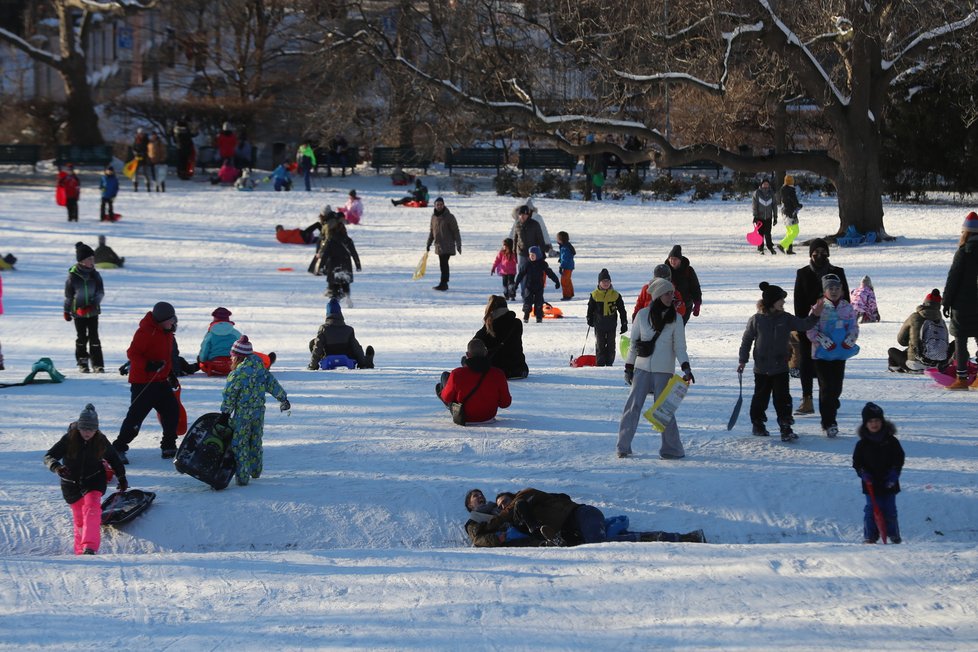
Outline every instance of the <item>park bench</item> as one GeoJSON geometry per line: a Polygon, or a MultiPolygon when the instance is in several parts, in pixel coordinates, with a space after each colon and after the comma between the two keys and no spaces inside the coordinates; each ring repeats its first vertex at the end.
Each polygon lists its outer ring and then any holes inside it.
{"type": "Polygon", "coordinates": [[[666,168],[664,169],[670,172],[675,171],[706,171],[711,170],[715,172],[718,179],[724,167],[720,164],[706,160],[697,160],[692,162],[676,166],[666,168]]]}
{"type": "Polygon", "coordinates": [[[0,145],[0,164],[4,164],[29,165],[35,168],[37,163],[40,159],[40,152],[41,148],[39,145],[23,144],[10,144],[6,145],[0,145]]]}
{"type": "Polygon", "coordinates": [[[501,148],[454,148],[446,147],[444,160],[451,176],[453,168],[495,168],[498,175],[501,167],[506,164],[506,151],[501,148]]]}
{"type": "Polygon", "coordinates": [[[565,169],[572,175],[578,163],[578,157],[559,149],[539,148],[520,148],[519,153],[519,160],[518,167],[525,174],[526,169],[565,169]]]}
{"type": "Polygon", "coordinates": [[[383,167],[402,167],[422,168],[426,174],[431,163],[430,156],[426,156],[408,147],[375,147],[372,151],[371,166],[379,173],[383,167]]]}
{"type": "Polygon", "coordinates": [[[349,167],[351,174],[358,163],[358,148],[355,146],[349,146],[344,150],[339,152],[331,150],[325,147],[314,148],[314,152],[317,160],[316,169],[317,173],[319,167],[326,167],[327,171],[327,176],[332,176],[332,167],[339,167],[341,170],[341,175],[346,177],[346,171],[349,167]]]}
{"type": "Polygon", "coordinates": [[[113,156],[112,146],[107,144],[86,146],[72,145],[57,145],[55,162],[58,167],[70,162],[76,166],[96,165],[103,167],[111,163],[113,156]]]}

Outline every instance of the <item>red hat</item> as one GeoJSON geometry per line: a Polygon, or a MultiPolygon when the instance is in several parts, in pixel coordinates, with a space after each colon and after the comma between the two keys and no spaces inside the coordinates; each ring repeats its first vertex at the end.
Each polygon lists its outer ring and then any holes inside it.
{"type": "Polygon", "coordinates": [[[962,230],[971,233],[978,233],[978,215],[972,210],[966,217],[964,222],[962,226],[962,230]]]}
{"type": "Polygon", "coordinates": [[[219,307],[211,313],[216,321],[228,321],[232,313],[227,308],[219,307]]]}
{"type": "Polygon", "coordinates": [[[924,305],[941,305],[942,298],[939,289],[935,288],[929,294],[925,296],[924,305]]]}

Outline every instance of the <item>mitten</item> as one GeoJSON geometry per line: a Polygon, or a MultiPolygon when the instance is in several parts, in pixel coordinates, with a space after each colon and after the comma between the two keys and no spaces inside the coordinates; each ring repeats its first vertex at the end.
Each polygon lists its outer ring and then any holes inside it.
{"type": "Polygon", "coordinates": [[[490,271],[490,276],[495,275],[495,268],[492,268],[490,271]]]}
{"type": "Polygon", "coordinates": [[[746,362],[742,362],[738,364],[737,371],[738,373],[742,373],[746,366],[746,362]]]}
{"type": "Polygon", "coordinates": [[[899,479],[899,471],[895,469],[890,469],[887,474],[885,482],[886,489],[891,489],[895,487],[899,479]]]}
{"type": "Polygon", "coordinates": [[[291,405],[288,399],[286,398],[281,401],[280,406],[280,411],[284,412],[291,409],[291,405]]]}
{"type": "Polygon", "coordinates": [[[123,492],[127,491],[129,487],[129,484],[125,476],[119,476],[117,487],[118,491],[123,492]]]}
{"type": "Polygon", "coordinates": [[[950,318],[950,310],[951,310],[950,306],[946,305],[942,305],[942,313],[945,318],[950,318]]]}
{"type": "Polygon", "coordinates": [[[844,349],[852,349],[855,345],[855,340],[851,335],[847,335],[844,340],[842,345],[844,349]]]}
{"type": "Polygon", "coordinates": [[[64,320],[69,322],[72,320],[72,316],[69,312],[65,311],[63,314],[64,320]]]}
{"type": "Polygon", "coordinates": [[[355,269],[356,269],[357,272],[361,272],[362,271],[362,267],[360,265],[356,265],[355,269]]]}
{"type": "Polygon", "coordinates": [[[833,350],[836,346],[835,342],[829,337],[823,333],[820,332],[816,334],[816,340],[819,346],[821,346],[824,350],[829,351],[833,350]]]}
{"type": "Polygon", "coordinates": [[[157,372],[161,370],[165,365],[165,361],[148,361],[145,366],[145,370],[148,372],[157,372]]]}
{"type": "Polygon", "coordinates": [[[457,250],[458,254],[461,254],[462,252],[462,247],[460,244],[457,246],[457,250]]]}
{"type": "Polygon", "coordinates": [[[555,289],[559,289],[560,287],[560,283],[559,281],[555,281],[554,286],[555,289]]]}
{"type": "Polygon", "coordinates": [[[71,480],[71,473],[69,468],[65,465],[60,465],[55,469],[55,473],[61,478],[67,480],[71,480]]]}
{"type": "Polygon", "coordinates": [[[429,243],[426,248],[426,252],[430,252],[431,250],[431,246],[429,243]]]}
{"type": "Polygon", "coordinates": [[[701,303],[696,301],[693,305],[692,312],[693,316],[699,316],[700,312],[701,303]]]}
{"type": "Polygon", "coordinates": [[[634,372],[634,364],[626,364],[624,371],[624,376],[626,384],[631,385],[633,380],[634,372]]]}
{"type": "Polygon", "coordinates": [[[627,332],[628,328],[627,323],[622,322],[620,329],[620,334],[623,334],[627,332]]]}
{"type": "Polygon", "coordinates": [[[688,384],[695,384],[695,379],[693,374],[692,374],[690,366],[688,362],[684,362],[680,368],[684,371],[683,380],[688,384]]]}

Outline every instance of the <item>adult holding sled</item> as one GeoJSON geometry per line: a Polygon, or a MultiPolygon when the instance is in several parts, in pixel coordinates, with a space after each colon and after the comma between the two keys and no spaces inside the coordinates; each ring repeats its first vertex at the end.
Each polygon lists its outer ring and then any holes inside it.
{"type": "Polygon", "coordinates": [[[507,379],[521,379],[528,377],[528,369],[522,343],[523,325],[514,311],[510,310],[504,297],[497,295],[490,295],[484,312],[483,325],[474,336],[485,344],[491,364],[502,370],[507,379]]]}
{"type": "MultiPolygon", "coordinates": [[[[618,458],[624,458],[633,454],[631,446],[646,398],[651,391],[658,399],[675,373],[675,365],[678,360],[684,373],[683,380],[687,383],[694,383],[686,348],[684,326],[673,305],[673,284],[664,279],[656,278],[649,289],[654,303],[639,311],[632,325],[629,350],[625,366],[625,380],[631,387],[620,421],[617,446],[618,458]]],[[[661,435],[660,459],[682,459],[685,454],[674,415],[661,435]]]]}
{"type": "MultiPolygon", "coordinates": [[[[969,354],[967,346],[969,338],[978,338],[978,214],[971,212],[965,218],[957,249],[947,276],[944,292],[943,315],[950,318],[950,333],[955,337],[955,357],[957,378],[947,389],[954,390],[963,390],[970,388],[967,380],[969,354]]],[[[971,389],[978,389],[978,378],[970,385],[971,389]]]]}
{"type": "MultiPolygon", "coordinates": [[[[841,282],[843,297],[849,297],[850,293],[844,269],[831,264],[829,260],[829,245],[823,238],[815,238],[810,242],[809,249],[810,260],[809,264],[797,270],[793,293],[794,315],[799,316],[807,316],[818,299],[823,296],[822,278],[828,274],[834,274],[841,282]]],[[[799,361],[799,370],[802,389],[802,400],[794,415],[814,414],[813,392],[814,380],[814,369],[809,342],[804,331],[796,331],[792,343],[799,361]]]]}
{"type": "Polygon", "coordinates": [[[786,235],[777,246],[780,252],[794,256],[793,243],[800,230],[798,214],[803,205],[798,201],[797,193],[792,175],[785,175],[784,182],[780,192],[782,214],[785,225],[786,235]]]}
{"type": "Polygon", "coordinates": [[[757,232],[764,237],[765,242],[757,246],[757,252],[763,256],[765,245],[772,254],[776,254],[771,234],[773,226],[777,224],[777,206],[774,192],[768,179],[764,178],[752,197],[752,208],[753,222],[762,224],[757,232]]]}
{"type": "Polygon", "coordinates": [[[155,304],[152,310],[146,313],[140,322],[127,352],[129,362],[128,379],[130,385],[131,403],[118,435],[112,445],[125,465],[129,463],[127,453],[130,444],[139,433],[142,423],[151,410],[157,410],[162,425],[161,452],[162,459],[172,459],[176,454],[176,441],[180,407],[169,381],[173,366],[174,335],[177,327],[177,319],[174,308],[170,303],[161,301],[155,304]]]}
{"type": "Polygon", "coordinates": [[[432,288],[439,291],[447,291],[450,274],[449,260],[457,252],[460,256],[462,252],[462,246],[460,234],[456,218],[446,207],[442,197],[437,197],[434,203],[434,207],[430,222],[429,234],[426,245],[426,250],[430,252],[433,243],[435,247],[435,252],[438,256],[440,268],[440,283],[432,288]]]}
{"type": "Polygon", "coordinates": [[[243,335],[231,348],[232,369],[223,392],[221,408],[221,424],[232,426],[233,434],[231,445],[237,463],[236,480],[238,485],[247,485],[251,479],[259,478],[263,469],[263,455],[262,442],[265,408],[265,394],[269,393],[280,402],[280,410],[284,412],[292,408],[285,391],[258,356],[254,355],[253,347],[247,336],[243,335]]]}
{"type": "Polygon", "coordinates": [[[107,474],[103,460],[107,461],[118,479],[118,491],[125,491],[129,488],[123,461],[100,430],[97,412],[92,404],[87,404],[76,421],[70,424],[66,433],[45,453],[44,464],[61,479],[61,489],[64,499],[71,507],[74,525],[74,554],[96,554],[100,546],[101,518],[102,514],[101,499],[107,488],[107,474]]]}

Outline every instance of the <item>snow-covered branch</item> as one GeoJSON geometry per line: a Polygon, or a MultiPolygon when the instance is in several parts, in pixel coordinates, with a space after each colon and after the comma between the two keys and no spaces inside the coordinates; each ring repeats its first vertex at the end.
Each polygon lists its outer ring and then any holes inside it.
{"type": "Polygon", "coordinates": [[[17,35],[5,29],[0,28],[0,41],[6,42],[24,52],[32,58],[36,60],[56,68],[60,66],[62,62],[60,56],[34,46],[24,39],[17,35]]]}
{"type": "Polygon", "coordinates": [[[939,44],[961,31],[978,25],[978,9],[959,20],[938,27],[918,35],[890,60],[881,61],[881,68],[885,71],[889,70],[898,64],[903,59],[912,55],[920,50],[929,48],[939,44]]]}

